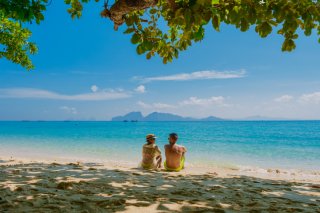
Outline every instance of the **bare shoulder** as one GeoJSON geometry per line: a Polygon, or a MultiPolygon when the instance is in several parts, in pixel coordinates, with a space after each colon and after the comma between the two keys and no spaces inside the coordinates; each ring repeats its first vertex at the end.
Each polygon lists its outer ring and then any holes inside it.
{"type": "Polygon", "coordinates": [[[160,148],[156,145],[155,144],[155,148],[159,154],[160,152],[161,154],[161,152],[160,148]]]}
{"type": "Polygon", "coordinates": [[[181,145],[179,145],[179,151],[184,152],[186,152],[187,151],[186,147],[185,147],[181,145]]]}

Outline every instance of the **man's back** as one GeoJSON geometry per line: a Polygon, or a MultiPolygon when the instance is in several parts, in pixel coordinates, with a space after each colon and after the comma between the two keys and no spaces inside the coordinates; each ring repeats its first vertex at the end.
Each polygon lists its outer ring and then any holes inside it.
{"type": "Polygon", "coordinates": [[[181,163],[181,159],[186,151],[185,147],[174,144],[175,145],[168,144],[163,148],[165,148],[166,162],[167,167],[172,168],[172,169],[179,168],[181,163]]]}

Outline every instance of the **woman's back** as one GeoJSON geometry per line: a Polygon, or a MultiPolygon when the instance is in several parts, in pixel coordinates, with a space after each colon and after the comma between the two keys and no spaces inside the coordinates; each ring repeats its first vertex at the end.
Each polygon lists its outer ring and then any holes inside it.
{"type": "Polygon", "coordinates": [[[157,145],[153,144],[144,144],[142,150],[142,163],[148,165],[153,164],[155,161],[157,157],[161,155],[161,153],[157,145]]]}

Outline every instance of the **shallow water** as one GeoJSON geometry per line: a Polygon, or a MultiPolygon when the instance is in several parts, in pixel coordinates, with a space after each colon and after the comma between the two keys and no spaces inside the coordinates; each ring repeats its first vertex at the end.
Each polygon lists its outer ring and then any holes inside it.
{"type": "Polygon", "coordinates": [[[149,133],[155,133],[158,137],[157,142],[162,150],[167,140],[168,133],[176,131],[179,135],[179,143],[188,148],[187,163],[191,166],[256,167],[265,168],[295,169],[320,171],[320,121],[224,121],[220,122],[101,122],[0,122],[0,154],[10,156],[24,155],[53,157],[70,157],[82,159],[89,159],[99,161],[124,161],[137,164],[141,155],[141,147],[145,141],[144,136],[149,133]]]}

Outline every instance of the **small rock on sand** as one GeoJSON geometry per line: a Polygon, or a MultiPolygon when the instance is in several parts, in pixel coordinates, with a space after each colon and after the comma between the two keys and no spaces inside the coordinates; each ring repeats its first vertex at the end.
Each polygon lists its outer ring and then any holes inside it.
{"type": "Polygon", "coordinates": [[[57,189],[61,189],[65,190],[71,187],[72,187],[73,183],[71,182],[61,182],[57,185],[57,189]]]}

